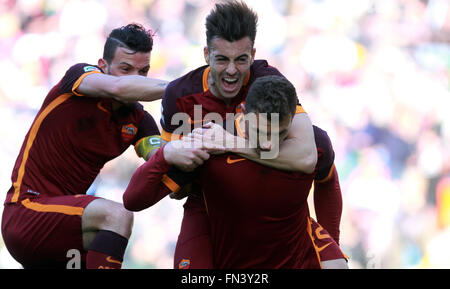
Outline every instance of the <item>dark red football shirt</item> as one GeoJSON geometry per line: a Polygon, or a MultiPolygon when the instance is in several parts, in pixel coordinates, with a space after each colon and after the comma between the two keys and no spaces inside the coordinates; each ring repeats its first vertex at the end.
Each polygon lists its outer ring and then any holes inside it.
{"type": "Polygon", "coordinates": [[[99,67],[83,63],[71,67],[59,83],[51,89],[44,101],[26,136],[13,170],[12,177],[12,186],[7,195],[5,203],[16,202],[28,197],[34,197],[39,195],[52,196],[84,194],[92,183],[105,163],[123,153],[128,147],[144,137],[152,135],[159,135],[159,130],[152,116],[145,111],[142,105],[137,104],[133,107],[123,107],[113,112],[111,106],[111,100],[106,98],[86,97],[77,92],[78,87],[85,76],[92,73],[102,73],[99,67]]]}
{"type": "MultiPolygon", "coordinates": [[[[319,260],[312,240],[307,199],[313,180],[323,180],[333,171],[334,154],[328,134],[314,125],[314,130],[319,157],[315,172],[311,174],[296,172],[286,172],[270,168],[230,153],[211,157],[197,172],[197,177],[201,185],[210,228],[211,239],[213,246],[214,268],[320,268],[319,260]]],[[[177,190],[179,186],[192,182],[195,175],[178,171],[168,176],[169,166],[163,156],[163,151],[159,150],[155,155],[135,172],[124,194],[124,205],[128,210],[138,211],[153,205],[172,191],[177,190]]]]}
{"type": "Polygon", "coordinates": [[[332,168],[334,156],[328,135],[318,127],[313,127],[320,156],[316,171],[312,174],[306,174],[299,172],[285,172],[265,166],[233,154],[226,154],[213,157],[202,166],[200,174],[200,180],[207,212],[209,217],[215,268],[320,268],[308,226],[309,214],[307,199],[314,179],[321,179],[327,176],[332,168]]]}
{"type": "MultiPolygon", "coordinates": [[[[315,254],[314,246],[308,231],[309,208],[307,202],[307,198],[315,175],[309,174],[284,172],[270,168],[232,154],[225,154],[211,158],[202,168],[200,177],[206,207],[209,218],[215,268],[235,269],[246,268],[303,268],[305,261],[309,261],[315,254]]],[[[318,259],[316,261],[316,268],[320,267],[318,259]]]]}

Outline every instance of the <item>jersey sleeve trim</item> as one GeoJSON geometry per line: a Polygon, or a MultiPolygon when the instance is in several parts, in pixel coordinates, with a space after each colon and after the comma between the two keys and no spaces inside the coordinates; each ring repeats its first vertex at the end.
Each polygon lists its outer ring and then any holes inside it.
{"type": "Polygon", "coordinates": [[[210,67],[209,66],[203,71],[202,78],[202,82],[203,90],[204,92],[208,90],[209,89],[208,84],[208,76],[210,71],[210,67]]]}
{"type": "Polygon", "coordinates": [[[240,125],[240,120],[242,119],[243,115],[244,114],[240,114],[235,120],[235,125],[236,131],[239,137],[244,138],[245,138],[245,136],[240,125]]]}
{"type": "Polygon", "coordinates": [[[161,181],[165,184],[165,186],[171,190],[171,191],[175,193],[180,189],[179,185],[166,174],[164,174],[161,181]]]}
{"type": "Polygon", "coordinates": [[[320,180],[315,180],[315,182],[322,183],[323,183],[327,181],[331,178],[332,174],[335,169],[335,167],[334,163],[333,163],[327,176],[324,178],[320,180]]]}
{"type": "Polygon", "coordinates": [[[181,139],[182,136],[177,134],[175,134],[165,131],[167,130],[162,129],[161,135],[161,139],[167,142],[174,141],[172,140],[177,140],[181,139]]]}
{"type": "Polygon", "coordinates": [[[84,78],[89,75],[92,74],[97,73],[101,73],[100,71],[94,70],[92,71],[90,71],[83,74],[79,77],[72,87],[72,93],[78,96],[84,96],[84,95],[76,91],[84,78]]]}

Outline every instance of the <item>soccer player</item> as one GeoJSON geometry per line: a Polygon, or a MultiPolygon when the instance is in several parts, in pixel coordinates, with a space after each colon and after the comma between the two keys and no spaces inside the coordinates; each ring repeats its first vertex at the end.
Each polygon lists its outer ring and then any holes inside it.
{"type": "MultiPolygon", "coordinates": [[[[213,258],[213,268],[321,268],[321,251],[329,247],[335,247],[340,253],[341,262],[345,263],[344,256],[333,239],[309,215],[307,197],[314,178],[326,178],[327,174],[332,171],[333,163],[332,147],[327,134],[316,126],[314,130],[316,139],[320,145],[317,171],[311,174],[282,171],[265,166],[230,153],[213,156],[200,168],[198,177],[201,185],[208,216],[213,258]],[[314,237],[319,235],[319,241],[314,237]]],[[[258,151],[264,151],[277,146],[285,140],[295,114],[297,99],[295,89],[289,81],[279,76],[267,76],[256,79],[250,88],[244,107],[244,114],[235,120],[235,132],[247,140],[251,134],[270,136],[265,143],[257,142],[258,151]],[[256,114],[257,121],[244,126],[247,115],[256,114]],[[271,113],[275,112],[279,117],[279,123],[272,124],[271,113]]],[[[152,158],[135,172],[124,195],[124,207],[134,210],[140,210],[152,205],[173,190],[174,182],[167,176],[169,165],[165,159],[166,146],[162,148],[152,158]]],[[[181,185],[192,180],[177,178],[182,181],[174,184],[181,185]]],[[[182,139],[190,144],[189,137],[182,139]]],[[[172,150],[173,144],[169,143],[167,147],[172,150]]],[[[188,265],[191,259],[184,259],[188,265]]]]}
{"type": "MultiPolygon", "coordinates": [[[[283,76],[277,69],[271,66],[264,60],[255,60],[255,52],[254,43],[256,35],[257,15],[242,2],[231,1],[223,4],[217,4],[206,19],[206,31],[207,45],[204,49],[204,54],[207,65],[198,68],[171,82],[166,89],[162,101],[161,136],[164,141],[169,141],[177,139],[203,123],[197,118],[201,119],[209,113],[218,113],[224,120],[227,113],[234,113],[245,99],[250,86],[257,78],[267,75],[283,76]],[[190,117],[180,125],[177,112],[187,113],[190,117]],[[201,105],[200,117],[195,118],[195,105],[201,105]]],[[[317,152],[312,125],[302,106],[298,105],[286,138],[281,145],[278,156],[273,159],[261,159],[256,151],[251,148],[242,148],[233,151],[244,157],[273,168],[289,171],[313,172],[317,161],[317,152]]],[[[195,194],[199,187],[194,184],[184,205],[184,216],[175,254],[176,269],[183,259],[190,259],[191,252],[206,254],[204,260],[208,260],[208,251],[203,246],[200,251],[195,245],[209,238],[205,221],[206,213],[201,194],[195,194]],[[198,233],[202,231],[206,234],[198,233]]],[[[334,201],[333,208],[318,211],[318,219],[329,225],[334,226],[327,229],[339,235],[339,224],[342,208],[340,191],[334,189],[326,194],[316,194],[319,199],[330,198],[319,202],[328,206],[334,201]]],[[[209,263],[197,263],[198,267],[191,263],[191,268],[206,268],[209,263]]],[[[191,170],[199,164],[191,162],[186,165],[185,170],[191,170]]]]}
{"type": "MultiPolygon", "coordinates": [[[[256,35],[257,15],[242,2],[231,1],[223,4],[217,4],[206,20],[206,27],[207,45],[204,49],[204,55],[207,65],[200,67],[169,83],[162,100],[162,112],[161,125],[163,130],[161,136],[164,141],[169,141],[177,139],[197,126],[201,126],[201,120],[209,113],[217,113],[224,119],[227,113],[234,113],[237,107],[245,98],[249,87],[256,78],[266,75],[282,75],[277,69],[271,66],[264,60],[255,60],[256,49],[253,47],[256,35]],[[179,112],[188,114],[190,118],[182,125],[176,116],[179,112]],[[200,119],[196,119],[194,105],[202,105],[200,119]]],[[[279,156],[274,160],[261,160],[256,152],[252,149],[244,149],[239,152],[247,157],[264,164],[273,165],[280,169],[305,171],[309,173],[313,171],[317,160],[317,153],[314,142],[314,136],[311,122],[299,104],[298,111],[294,118],[292,128],[289,132],[287,140],[283,144],[279,156]]]]}
{"type": "Polygon", "coordinates": [[[160,147],[159,130],[152,116],[146,112],[138,101],[151,101],[161,98],[167,82],[146,77],[150,68],[150,60],[153,43],[151,31],[138,24],[131,24],[113,30],[106,41],[103,56],[96,65],[78,63],[69,68],[63,77],[48,93],[25,138],[12,173],[12,185],[7,193],[2,218],[2,234],[6,247],[14,258],[26,268],[66,268],[69,250],[75,249],[81,254],[82,268],[120,268],[129,237],[132,230],[133,214],[125,209],[122,204],[86,194],[88,189],[106,162],[122,154],[130,145],[134,145],[138,156],[148,158],[151,152],[160,147]]]}

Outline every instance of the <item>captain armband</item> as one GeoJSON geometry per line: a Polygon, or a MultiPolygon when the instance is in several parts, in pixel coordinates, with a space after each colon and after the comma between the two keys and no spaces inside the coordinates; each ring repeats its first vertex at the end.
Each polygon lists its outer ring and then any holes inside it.
{"type": "Polygon", "coordinates": [[[147,156],[153,151],[161,147],[161,139],[160,135],[154,135],[152,136],[144,137],[137,142],[135,146],[135,150],[138,156],[147,159],[147,156]]]}

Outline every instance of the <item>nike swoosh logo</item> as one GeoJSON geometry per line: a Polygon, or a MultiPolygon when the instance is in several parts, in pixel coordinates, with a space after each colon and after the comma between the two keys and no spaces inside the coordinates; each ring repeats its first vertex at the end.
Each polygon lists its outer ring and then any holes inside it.
{"type": "Polygon", "coordinates": [[[331,242],[328,243],[322,246],[317,248],[317,252],[320,252],[333,243],[331,242]]]}
{"type": "Polygon", "coordinates": [[[123,263],[117,260],[112,259],[111,256],[108,256],[106,259],[106,261],[112,263],[121,264],[123,263]]]}
{"type": "Polygon", "coordinates": [[[246,160],[245,158],[233,159],[230,158],[232,157],[228,157],[226,162],[228,163],[226,164],[231,164],[242,161],[246,160]]]}

